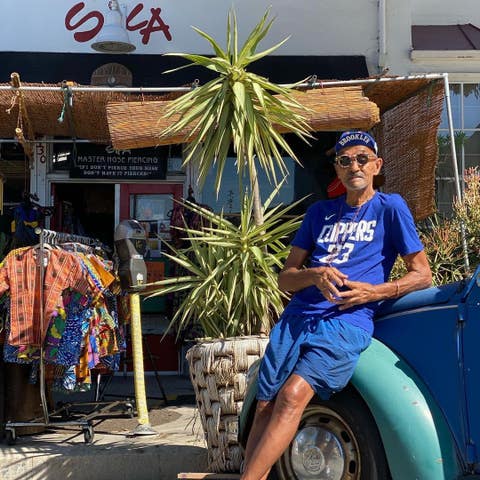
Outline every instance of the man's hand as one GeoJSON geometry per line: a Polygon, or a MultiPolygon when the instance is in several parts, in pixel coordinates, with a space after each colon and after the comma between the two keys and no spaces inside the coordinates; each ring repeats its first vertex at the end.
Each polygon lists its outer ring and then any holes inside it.
{"type": "Polygon", "coordinates": [[[338,288],[343,286],[348,276],[333,267],[323,266],[304,268],[309,252],[298,247],[293,246],[282,270],[279,275],[279,286],[282,291],[289,292],[296,292],[300,290],[311,286],[315,286],[320,290],[327,300],[333,302],[338,292],[338,288]]]}
{"type": "Polygon", "coordinates": [[[363,304],[374,301],[379,300],[379,296],[375,287],[371,283],[345,280],[343,285],[350,289],[349,290],[337,292],[335,301],[333,302],[339,305],[339,310],[345,310],[354,306],[363,304]]]}
{"type": "Polygon", "coordinates": [[[343,285],[349,289],[338,293],[335,302],[339,306],[339,310],[345,310],[354,306],[386,299],[398,298],[400,296],[413,291],[431,286],[431,273],[427,258],[424,251],[420,251],[403,257],[407,270],[407,274],[394,282],[387,282],[376,285],[364,282],[344,280],[343,285]]]}
{"type": "MultiPolygon", "coordinates": [[[[337,269],[333,267],[316,267],[309,269],[314,272],[314,284],[321,292],[327,300],[333,303],[338,303],[337,299],[340,295],[341,292],[336,288],[346,285],[348,276],[337,269]]],[[[349,283],[355,283],[354,281],[349,283]]]]}

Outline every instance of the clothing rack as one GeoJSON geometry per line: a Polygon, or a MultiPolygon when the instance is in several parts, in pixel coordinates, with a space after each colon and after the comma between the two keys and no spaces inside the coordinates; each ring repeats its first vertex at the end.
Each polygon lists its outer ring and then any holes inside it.
{"type": "MultiPolygon", "coordinates": [[[[80,426],[83,432],[85,443],[92,443],[94,435],[94,429],[91,421],[96,416],[110,413],[110,409],[124,403],[127,412],[131,415],[133,414],[133,406],[130,400],[111,402],[98,402],[99,388],[97,384],[95,402],[84,402],[83,405],[105,406],[99,410],[93,411],[79,419],[62,421],[52,420],[53,416],[61,415],[62,419],[69,416],[70,408],[76,404],[70,403],[66,404],[56,411],[49,412],[45,388],[44,339],[40,343],[39,375],[41,404],[44,418],[36,418],[30,421],[19,422],[13,421],[6,422],[5,429],[8,444],[13,445],[16,441],[16,428],[37,426],[52,427],[65,427],[80,426]]],[[[34,231],[39,235],[39,244],[37,261],[39,266],[40,292],[39,318],[40,330],[43,334],[45,325],[44,296],[44,289],[45,271],[48,259],[45,253],[45,245],[55,246],[65,243],[77,243],[92,247],[104,247],[99,240],[90,237],[72,234],[45,229],[38,228],[34,231]]],[[[100,382],[100,374],[96,382],[100,382]]]]}
{"type": "Polygon", "coordinates": [[[97,239],[91,237],[68,233],[39,228],[34,231],[39,235],[40,244],[40,248],[44,247],[45,243],[52,245],[57,245],[63,243],[73,242],[91,246],[100,246],[101,242],[97,239]]]}

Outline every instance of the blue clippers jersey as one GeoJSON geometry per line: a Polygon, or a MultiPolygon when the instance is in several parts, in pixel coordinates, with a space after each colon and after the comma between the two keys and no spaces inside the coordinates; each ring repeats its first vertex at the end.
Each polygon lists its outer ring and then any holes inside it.
{"type": "MultiPolygon", "coordinates": [[[[344,196],[331,200],[317,202],[309,207],[301,226],[291,244],[311,252],[310,267],[331,265],[347,275],[349,280],[379,284],[387,281],[392,267],[398,254],[402,256],[423,250],[423,246],[418,236],[412,216],[404,200],[397,194],[386,194],[377,192],[370,200],[359,208],[348,206],[344,196]]],[[[351,308],[345,311],[339,311],[337,306],[327,301],[316,286],[311,286],[295,293],[285,310],[289,313],[319,314],[337,317],[370,331],[373,330],[372,318],[377,304],[371,303],[351,308]]]]}

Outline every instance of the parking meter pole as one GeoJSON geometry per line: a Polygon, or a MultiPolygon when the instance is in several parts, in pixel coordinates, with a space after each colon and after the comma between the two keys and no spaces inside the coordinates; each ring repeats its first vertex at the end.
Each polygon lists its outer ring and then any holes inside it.
{"type": "Polygon", "coordinates": [[[144,257],[147,240],[145,231],[137,220],[122,220],[115,229],[114,240],[119,262],[118,272],[122,288],[129,293],[131,316],[131,334],[134,380],[137,414],[139,424],[131,435],[153,435],[157,433],[151,427],[149,423],[145,386],[145,379],[143,361],[143,348],[140,304],[138,291],[143,288],[147,278],[147,271],[144,257]]]}
{"type": "Polygon", "coordinates": [[[133,361],[134,382],[136,406],[138,419],[138,426],[132,433],[135,435],[148,435],[157,433],[150,427],[146,397],[145,380],[143,360],[143,351],[142,332],[139,293],[130,293],[131,325],[131,342],[133,361]]]}

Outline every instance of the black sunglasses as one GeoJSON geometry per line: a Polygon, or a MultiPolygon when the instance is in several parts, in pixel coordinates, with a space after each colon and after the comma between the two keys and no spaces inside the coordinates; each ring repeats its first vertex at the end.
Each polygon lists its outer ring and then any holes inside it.
{"type": "Polygon", "coordinates": [[[346,155],[342,155],[335,157],[336,164],[343,168],[346,168],[351,166],[354,160],[355,160],[357,164],[361,167],[365,166],[369,162],[371,157],[374,159],[378,157],[364,153],[360,153],[352,156],[346,155]]]}

